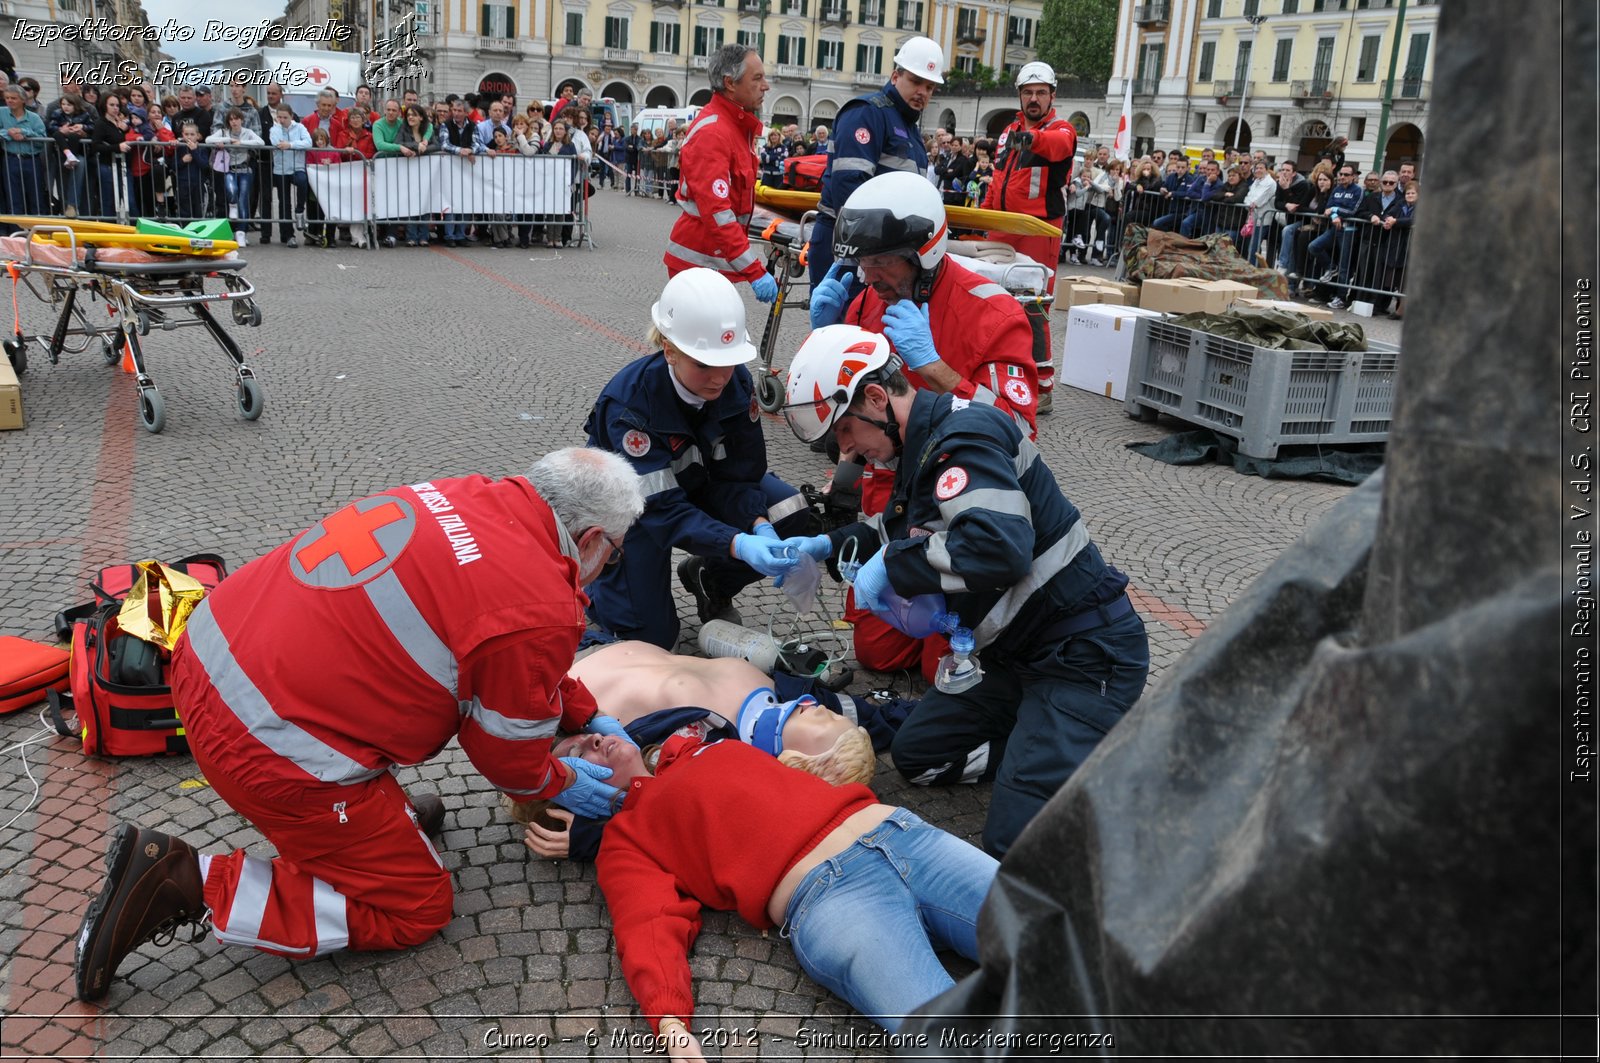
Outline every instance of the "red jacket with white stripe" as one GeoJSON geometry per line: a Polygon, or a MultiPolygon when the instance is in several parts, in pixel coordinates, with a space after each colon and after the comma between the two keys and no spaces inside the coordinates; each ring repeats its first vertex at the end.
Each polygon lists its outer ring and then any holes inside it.
{"type": "MultiPolygon", "coordinates": [[[[930,328],[939,357],[963,379],[952,392],[960,397],[993,404],[1027,421],[1030,437],[1035,435],[1038,386],[1037,369],[1033,359],[1033,334],[1021,305],[1006,289],[946,257],[941,261],[928,304],[930,328]]],[[[882,512],[892,492],[893,472],[869,462],[862,472],[862,512],[869,516],[882,512]]],[[[869,286],[851,303],[842,320],[881,334],[886,303],[869,286]]],[[[919,374],[908,369],[904,373],[916,389],[927,387],[919,374]]]]}
{"type": "MultiPolygon", "coordinates": [[[[941,261],[928,302],[931,333],[940,358],[963,379],[953,392],[956,396],[991,403],[1022,417],[1032,430],[1036,427],[1037,371],[1033,358],[1033,334],[1019,301],[1002,287],[946,257],[941,261]]],[[[842,320],[877,333],[883,333],[883,316],[888,306],[869,286],[851,303],[842,320]]],[[[927,386],[917,374],[909,369],[904,374],[919,389],[927,386]]]]}
{"type": "Polygon", "coordinates": [[[676,199],[683,211],[672,229],[663,259],[671,276],[695,265],[718,270],[732,281],[754,281],[766,273],[759,254],[751,246],[746,228],[753,210],[758,167],[753,143],[764,127],[760,119],[731,102],[724,94],[714,93],[711,102],[699,112],[688,131],[679,156],[680,184],[676,199]]]}
{"type": "Polygon", "coordinates": [[[1027,151],[1011,148],[1011,138],[1026,127],[1022,114],[1002,132],[997,143],[996,171],[983,204],[984,209],[1012,211],[1058,222],[1066,213],[1064,187],[1070,178],[1077,137],[1076,129],[1051,110],[1037,126],[1028,130],[1034,138],[1027,151]]]}
{"type": "Polygon", "coordinates": [[[550,798],[567,786],[571,773],[548,753],[558,724],[580,731],[596,710],[591,694],[566,675],[584,627],[585,598],[579,587],[576,546],[526,479],[474,476],[398,487],[353,503],[228,577],[193,613],[173,657],[173,687],[192,742],[215,757],[243,764],[258,781],[342,786],[366,781],[393,766],[429,761],[454,737],[487,781],[520,801],[550,798]]]}

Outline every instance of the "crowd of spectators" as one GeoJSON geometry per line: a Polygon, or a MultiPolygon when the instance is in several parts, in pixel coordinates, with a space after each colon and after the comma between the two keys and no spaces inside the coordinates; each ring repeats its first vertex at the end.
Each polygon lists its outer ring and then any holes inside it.
{"type": "MultiPolygon", "coordinates": [[[[122,216],[182,220],[229,216],[241,245],[278,239],[288,246],[366,245],[366,225],[330,225],[307,177],[307,166],[384,157],[418,157],[438,151],[467,155],[556,155],[573,157],[575,197],[616,182],[627,161],[627,140],[608,111],[594,110],[590,96],[568,91],[557,101],[532,103],[518,111],[514,97],[450,95],[424,103],[413,90],[379,103],[370,87],[362,84],[348,107],[331,88],[319,94],[313,111],[297,115],[276,83],[264,87],[260,101],[243,84],[186,86],[162,97],[149,83],[110,87],[65,80],[54,104],[40,104],[38,83],[29,77],[13,83],[0,72],[5,107],[0,112],[0,145],[5,148],[0,213],[114,219],[122,216]]],[[[570,244],[578,210],[576,198],[570,211],[558,215],[429,216],[376,225],[376,237],[386,246],[440,242],[456,247],[472,239],[498,247],[570,244]]]]}

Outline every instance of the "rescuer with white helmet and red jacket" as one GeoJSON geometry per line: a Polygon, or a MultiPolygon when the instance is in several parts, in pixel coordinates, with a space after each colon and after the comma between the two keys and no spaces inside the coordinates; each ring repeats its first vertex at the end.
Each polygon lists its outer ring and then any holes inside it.
{"type": "MultiPolygon", "coordinates": [[[[1025,63],[1015,79],[1021,108],[1016,119],[998,136],[995,169],[983,207],[1034,216],[1060,228],[1066,215],[1065,186],[1070,178],[1078,134],[1071,124],[1057,117],[1053,106],[1057,80],[1053,69],[1043,61],[1025,63]]],[[[1059,259],[1060,237],[1030,236],[991,231],[989,238],[1009,243],[1021,253],[1052,269],[1048,289],[1053,295],[1055,267],[1059,259]]],[[[1039,352],[1038,373],[1041,391],[1040,412],[1047,412],[1054,382],[1053,353],[1046,317],[1044,342],[1039,352]]]]}
{"type": "Polygon", "coordinates": [[[518,803],[552,800],[582,814],[605,814],[623,795],[603,781],[610,773],[578,759],[557,761],[549,748],[558,726],[626,735],[567,672],[584,629],[582,586],[605,566],[645,504],[638,478],[627,464],[602,451],[575,448],[545,455],[521,478],[460,477],[402,486],[354,502],[225,579],[191,614],[172,655],[171,688],[197,766],[216,793],[257,828],[279,855],[198,854],[181,839],[126,823],[113,838],[105,887],[89,907],[76,942],[76,993],[83,1001],[103,998],[121,959],[144,942],[209,919],[218,941],[303,959],[346,949],[398,949],[422,943],[449,923],[454,902],[451,877],[428,838],[441,826],[445,808],[434,794],[408,799],[390,769],[426,762],[453,739],[488,781],[518,803]]]}
{"type": "Polygon", "coordinates": [[[938,85],[943,85],[944,53],[937,43],[919,35],[904,42],[893,57],[894,69],[884,87],[846,102],[837,115],[807,255],[812,286],[821,283],[833,263],[834,218],[860,186],[876,176],[894,172],[924,176],[929,160],[917,126],[938,85]]]}
{"type": "MultiPolygon", "coordinates": [[[[944,206],[937,190],[922,176],[890,172],[860,186],[840,212],[835,232],[836,264],[811,297],[811,324],[816,329],[841,321],[886,335],[903,363],[912,386],[994,405],[1022,420],[1025,434],[1033,433],[1037,387],[1032,330],[1019,303],[1008,291],[947,257],[948,233],[944,206]]],[[[855,653],[860,664],[874,670],[920,669],[929,680],[943,648],[936,638],[919,644],[859,608],[849,608],[845,616],[855,624],[855,653]]],[[[882,511],[890,493],[891,471],[869,462],[862,474],[862,511],[870,517],[882,511]]]]}
{"type": "Polygon", "coordinates": [[[895,768],[919,786],[995,780],[983,847],[998,857],[1141,694],[1148,670],[1149,652],[1144,626],[1126,594],[1127,578],[1104,560],[1082,520],[1018,422],[992,405],[912,388],[883,337],[853,326],[835,325],[812,332],[790,364],[784,416],[799,439],[810,442],[832,428],[841,447],[895,466],[893,497],[880,518],[795,542],[818,560],[865,559],[853,578],[857,605],[877,610],[888,590],[903,598],[938,593],[972,635],[984,669],[980,682],[956,692],[930,689],[902,725],[890,746],[895,768]]]}
{"type": "Polygon", "coordinates": [[[591,619],[611,633],[673,649],[679,628],[670,582],[672,548],[692,554],[677,568],[680,579],[694,597],[701,622],[717,618],[741,622],[731,602],[740,590],[764,576],[779,576],[798,562],[774,549],[782,535],[814,530],[821,522],[797,491],[768,471],[766,447],[751,376],[744,364],[757,356],[746,332],[745,304],[731,281],[715,271],[697,267],[672,276],[652,309],[652,340],[660,349],[625,366],[603,389],[585,426],[590,444],[622,455],[643,478],[646,510],[628,534],[620,560],[589,587],[591,619]]]}

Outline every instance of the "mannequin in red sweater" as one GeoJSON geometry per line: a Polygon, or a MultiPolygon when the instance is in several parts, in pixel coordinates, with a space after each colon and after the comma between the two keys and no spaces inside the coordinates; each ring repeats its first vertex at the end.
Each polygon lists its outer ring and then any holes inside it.
{"type": "Polygon", "coordinates": [[[934,952],[944,947],[976,960],[978,911],[999,864],[979,849],[923,822],[909,811],[881,803],[863,784],[833,786],[743,743],[674,736],[663,743],[652,771],[636,746],[616,736],[579,740],[571,753],[611,769],[610,783],[627,794],[607,828],[596,863],[628,985],[675,1060],[704,1060],[692,1027],[694,1005],[689,959],[704,905],[737,912],[758,930],[781,926],[805,972],[886,1029],[894,1030],[903,1016],[954,984],[934,952]]]}

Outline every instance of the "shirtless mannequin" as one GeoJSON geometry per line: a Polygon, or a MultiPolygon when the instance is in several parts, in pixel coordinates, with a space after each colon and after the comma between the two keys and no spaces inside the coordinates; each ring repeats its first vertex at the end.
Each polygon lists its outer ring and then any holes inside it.
{"type": "MultiPolygon", "coordinates": [[[[685,706],[702,707],[737,725],[741,710],[754,692],[772,692],[772,678],[742,658],[706,658],[678,656],[647,642],[625,641],[604,646],[574,664],[568,675],[584,684],[593,695],[601,711],[627,724],[657,710],[685,706]]],[[[782,748],[813,756],[824,754],[843,736],[857,730],[850,720],[815,703],[797,708],[782,727],[782,748]]]]}
{"type": "MultiPolygon", "coordinates": [[[[876,764],[871,737],[853,720],[806,697],[780,703],[770,677],[744,659],[680,656],[643,641],[622,641],[595,649],[574,664],[568,674],[589,689],[601,711],[628,726],[646,717],[672,709],[705,709],[707,714],[677,731],[706,738],[720,728],[724,734],[737,730],[740,740],[771,753],[784,763],[834,783],[863,782],[871,777],[876,764]]],[[[525,806],[502,802],[515,821],[526,825],[525,844],[539,855],[557,860],[571,856],[573,815],[555,807],[539,813],[525,806]]],[[[594,745],[570,737],[558,740],[563,754],[595,759],[594,745]]]]}

